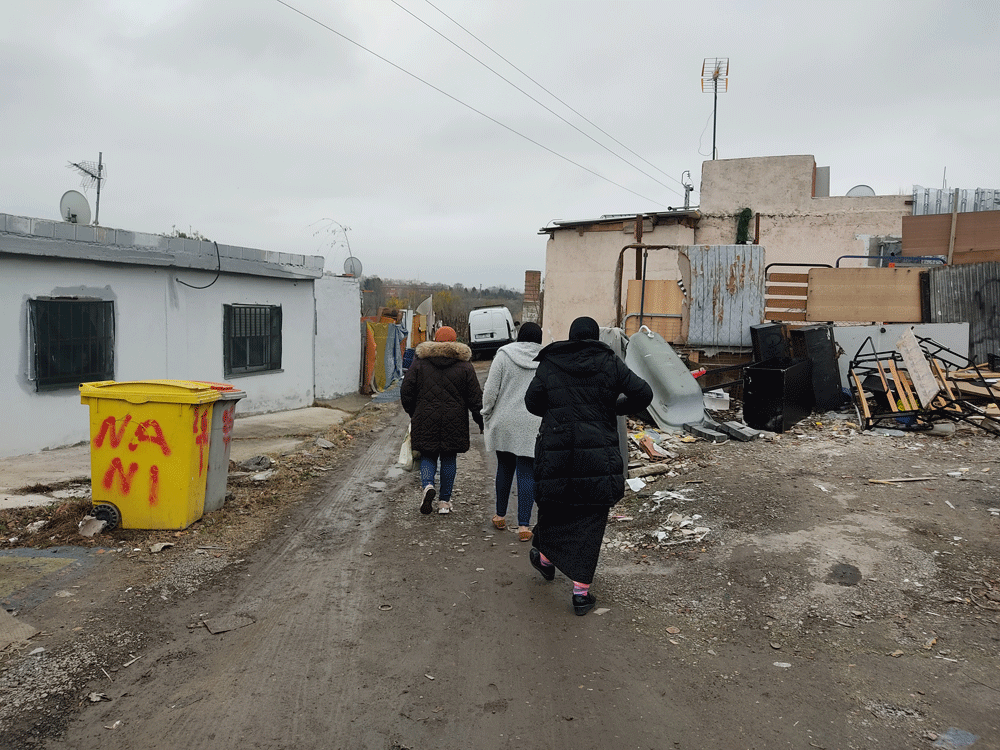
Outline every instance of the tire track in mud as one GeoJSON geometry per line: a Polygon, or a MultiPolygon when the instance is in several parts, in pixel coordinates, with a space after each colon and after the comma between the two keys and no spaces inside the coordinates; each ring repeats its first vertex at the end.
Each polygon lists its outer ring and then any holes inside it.
{"type": "MultiPolygon", "coordinates": [[[[395,460],[406,422],[398,417],[339,478],[331,478],[328,495],[304,519],[273,552],[256,554],[248,567],[233,573],[238,590],[200,605],[211,610],[210,617],[229,614],[253,617],[254,624],[214,636],[203,628],[173,634],[177,641],[149,656],[155,662],[129,685],[117,684],[116,699],[87,714],[67,734],[68,747],[143,748],[302,748],[339,746],[335,738],[343,720],[337,707],[353,702],[343,694],[359,681],[356,653],[365,619],[378,608],[368,580],[378,560],[363,554],[385,512],[382,494],[368,486],[376,478],[385,477],[395,460]],[[120,718],[123,722],[113,733],[102,729],[120,718]]],[[[200,606],[190,600],[181,606],[200,606]]]]}

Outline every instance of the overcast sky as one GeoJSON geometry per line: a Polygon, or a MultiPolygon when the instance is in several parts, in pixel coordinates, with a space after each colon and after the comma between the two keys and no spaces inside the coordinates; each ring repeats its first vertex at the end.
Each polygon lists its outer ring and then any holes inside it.
{"type": "Polygon", "coordinates": [[[1000,188],[1000,6],[992,0],[823,2],[593,2],[584,0],[275,0],[37,0],[4,3],[0,27],[0,213],[56,219],[62,193],[82,186],[67,162],[104,158],[108,176],[101,198],[101,225],[154,233],[195,230],[220,243],[326,256],[326,269],[341,272],[348,254],[339,225],[368,276],[523,289],[524,270],[544,270],[545,237],[537,231],[549,222],[683,206],[682,173],[690,171],[697,206],[702,162],[712,155],[712,96],[701,92],[700,75],[704,58],[729,57],[729,89],[718,98],[717,144],[719,159],[807,153],[831,170],[832,196],[864,183],[881,195],[909,192],[915,184],[951,188],[1000,188]],[[480,60],[591,137],[586,137],[474,60],[480,60]]]}

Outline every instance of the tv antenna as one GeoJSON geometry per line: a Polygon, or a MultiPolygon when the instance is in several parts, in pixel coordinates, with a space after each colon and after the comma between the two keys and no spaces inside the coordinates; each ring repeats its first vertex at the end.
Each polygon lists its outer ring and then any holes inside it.
{"type": "MultiPolygon", "coordinates": [[[[102,183],[106,178],[104,167],[102,160],[103,153],[99,151],[99,160],[95,163],[91,161],[77,162],[69,162],[68,167],[75,170],[82,175],[81,185],[85,190],[96,183],[97,194],[96,203],[96,208],[94,218],[94,225],[99,225],[99,214],[100,198],[102,183]]],[[[88,221],[83,223],[89,223],[89,217],[88,221]]]]}
{"type": "Polygon", "coordinates": [[[84,195],[75,190],[71,190],[64,193],[60,201],[60,217],[62,221],[70,223],[89,224],[91,217],[91,213],[88,201],[84,195]]]}
{"type": "Polygon", "coordinates": [[[684,209],[687,210],[690,208],[690,195],[694,188],[690,180],[691,176],[689,171],[687,170],[682,173],[681,182],[685,192],[684,199],[684,209]]]}
{"type": "Polygon", "coordinates": [[[728,88],[728,79],[729,57],[704,58],[701,80],[703,93],[713,92],[713,131],[712,160],[717,159],[716,140],[717,101],[718,93],[725,93],[728,88]]]}

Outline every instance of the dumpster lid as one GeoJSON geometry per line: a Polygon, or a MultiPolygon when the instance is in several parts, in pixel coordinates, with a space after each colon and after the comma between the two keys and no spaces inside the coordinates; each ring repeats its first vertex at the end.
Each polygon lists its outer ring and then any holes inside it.
{"type": "Polygon", "coordinates": [[[209,387],[218,392],[220,400],[234,401],[242,399],[246,397],[246,392],[237,388],[237,387],[227,383],[220,383],[209,381],[203,381],[199,380],[194,382],[209,387]]]}
{"type": "Polygon", "coordinates": [[[238,390],[236,386],[226,383],[198,380],[192,382],[212,388],[213,390],[222,391],[227,391],[238,390]]]}
{"type": "Polygon", "coordinates": [[[79,385],[82,403],[89,398],[102,398],[128,401],[133,404],[140,404],[150,402],[200,404],[214,402],[219,398],[220,392],[209,387],[205,384],[192,381],[159,379],[161,380],[117,381],[101,381],[86,383],[79,385]]]}

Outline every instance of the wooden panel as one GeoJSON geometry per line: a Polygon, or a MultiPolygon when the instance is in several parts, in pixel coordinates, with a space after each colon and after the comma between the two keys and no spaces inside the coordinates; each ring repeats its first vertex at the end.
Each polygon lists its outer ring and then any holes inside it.
{"type": "Polygon", "coordinates": [[[1000,261],[1000,249],[990,250],[961,251],[956,247],[951,264],[956,265],[978,263],[1000,261]]]}
{"type": "Polygon", "coordinates": [[[808,283],[809,275],[806,273],[769,273],[767,277],[768,282],[803,283],[804,284],[808,283]]]}
{"type": "Polygon", "coordinates": [[[781,309],[806,310],[806,299],[803,297],[798,299],[778,298],[772,298],[768,297],[766,304],[768,309],[781,309]]]}
{"type": "Polygon", "coordinates": [[[815,268],[809,274],[807,321],[880,322],[922,322],[919,281],[921,270],[913,268],[815,268]]]}
{"type": "MultiPolygon", "coordinates": [[[[669,314],[682,315],[684,311],[684,296],[676,280],[645,280],[645,296],[643,300],[642,280],[630,279],[627,286],[626,315],[639,312],[641,305],[645,314],[669,314]]],[[[659,334],[669,343],[683,343],[683,318],[644,317],[643,324],[653,331],[659,334]]],[[[639,329],[638,317],[628,317],[625,324],[625,331],[628,336],[634,333],[639,329]]]]}
{"type": "Polygon", "coordinates": [[[807,285],[801,286],[766,286],[766,296],[792,296],[805,298],[808,290],[807,285]]]}
{"type": "Polygon", "coordinates": [[[773,312],[769,310],[765,312],[765,319],[769,321],[806,321],[806,312],[773,312]]]}
{"type": "Polygon", "coordinates": [[[925,407],[931,404],[940,391],[941,386],[936,380],[924,353],[920,347],[912,330],[907,330],[896,343],[896,348],[900,353],[921,403],[925,407]]]}
{"type": "MultiPolygon", "coordinates": [[[[971,260],[959,261],[958,256],[967,253],[979,253],[1000,254],[1000,211],[985,211],[981,212],[963,212],[956,215],[954,262],[980,262],[971,260]]],[[[902,217],[902,255],[907,256],[947,255],[950,238],[952,214],[942,214],[902,217]]],[[[979,260],[997,260],[995,256],[979,260]]]]}

